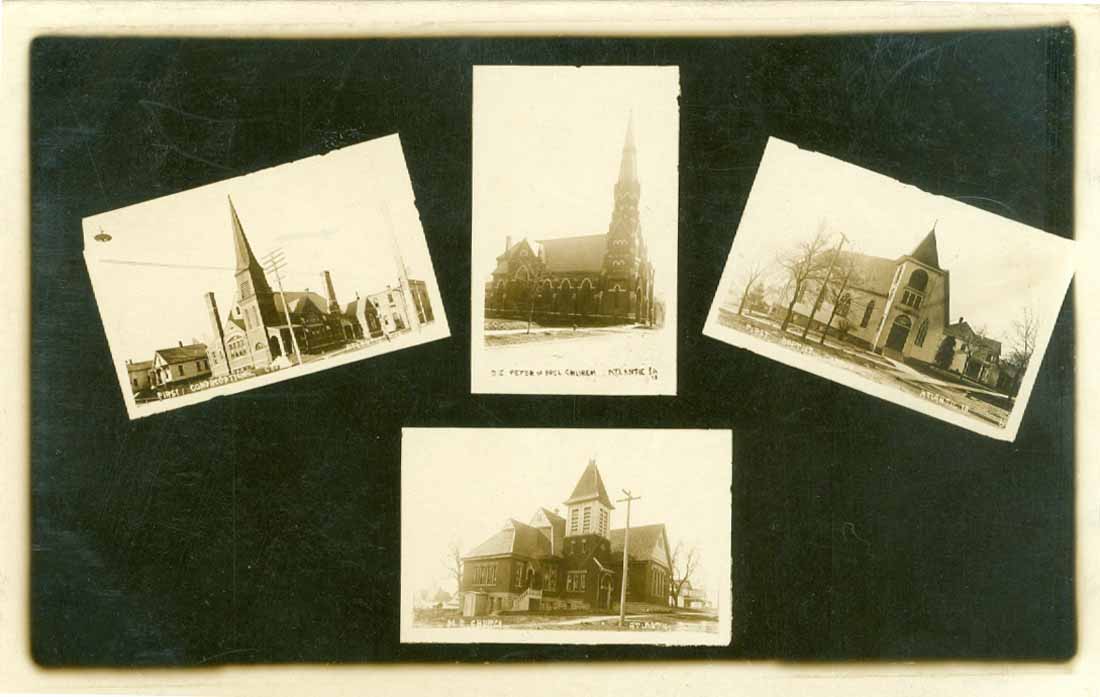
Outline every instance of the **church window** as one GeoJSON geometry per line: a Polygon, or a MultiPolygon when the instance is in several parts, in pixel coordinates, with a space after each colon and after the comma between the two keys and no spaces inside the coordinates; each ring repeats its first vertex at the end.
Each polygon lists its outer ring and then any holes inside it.
{"type": "Polygon", "coordinates": [[[581,540],[581,554],[583,555],[587,554],[587,542],[588,542],[587,538],[585,538],[581,540]]]}
{"type": "Polygon", "coordinates": [[[572,571],[568,572],[566,582],[566,590],[570,592],[583,592],[586,588],[586,572],[582,570],[580,571],[572,571]]]}
{"type": "Polygon", "coordinates": [[[923,298],[921,294],[905,288],[902,298],[902,304],[906,306],[911,307],[914,309],[919,309],[921,305],[923,298]]]}
{"type": "Polygon", "coordinates": [[[583,514],[583,532],[587,533],[591,531],[591,506],[585,506],[583,514]]]}
{"type": "Polygon", "coordinates": [[[608,512],[601,508],[600,511],[600,526],[599,531],[601,535],[606,535],[608,531],[608,512]]]}
{"type": "Polygon", "coordinates": [[[579,531],[579,509],[573,508],[570,512],[570,534],[577,534],[579,531]]]}
{"type": "Polygon", "coordinates": [[[921,269],[915,269],[909,278],[908,285],[907,286],[923,293],[926,290],[929,278],[927,273],[921,269]]]}
{"type": "Polygon", "coordinates": [[[544,576],[544,590],[554,592],[557,590],[557,565],[547,565],[544,576]]]}
{"type": "Polygon", "coordinates": [[[928,319],[923,320],[918,329],[914,342],[916,346],[923,346],[927,334],[928,326],[928,319]]]}
{"type": "Polygon", "coordinates": [[[514,579],[514,586],[517,588],[521,588],[523,584],[524,575],[522,566],[517,565],[515,568],[514,579]]]}
{"type": "Polygon", "coordinates": [[[868,303],[865,308],[864,314],[860,326],[865,329],[868,325],[875,306],[875,301],[871,299],[868,303]]]}
{"type": "Polygon", "coordinates": [[[251,292],[251,285],[250,280],[246,279],[242,281],[240,286],[241,296],[243,298],[249,297],[252,293],[251,292]]]}

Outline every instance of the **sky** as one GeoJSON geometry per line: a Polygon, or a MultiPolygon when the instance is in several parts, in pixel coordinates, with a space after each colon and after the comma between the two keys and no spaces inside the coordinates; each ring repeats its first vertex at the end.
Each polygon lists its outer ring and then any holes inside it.
{"type": "Polygon", "coordinates": [[[628,121],[633,113],[639,179],[641,183],[640,216],[642,231],[656,268],[655,292],[674,298],[676,268],[678,160],[678,69],[674,67],[635,67],[475,66],[473,93],[473,227],[475,280],[487,281],[509,235],[513,242],[607,233],[628,121]]]}
{"type": "Polygon", "coordinates": [[[116,359],[149,360],[157,349],[210,338],[211,332],[202,294],[213,290],[223,320],[235,302],[235,255],[228,199],[230,195],[254,253],[258,258],[279,247],[284,252],[287,265],[283,278],[284,290],[309,290],[326,295],[321,272],[329,269],[340,303],[399,282],[394,251],[395,239],[411,277],[424,280],[436,298],[434,276],[398,136],[393,135],[84,219],[85,251],[97,299],[116,359]],[[112,240],[98,243],[94,238],[102,229],[112,240]]]}
{"type": "Polygon", "coordinates": [[[711,595],[730,584],[730,536],[732,441],[731,431],[562,429],[404,429],[402,445],[402,590],[406,593],[438,585],[451,592],[455,588],[446,571],[447,550],[452,540],[460,541],[464,554],[501,529],[508,517],[527,523],[540,506],[565,512],[564,504],[591,458],[595,460],[615,509],[611,513],[612,529],[625,526],[625,504],[616,503],[625,487],[641,498],[632,504],[631,526],[665,523],[671,551],[679,541],[697,546],[702,557],[698,576],[711,595]]]}
{"type": "MultiPolygon", "coordinates": [[[[963,317],[975,328],[985,327],[988,336],[1006,341],[1024,306],[1030,306],[1040,319],[1040,331],[1049,330],[1064,297],[1072,267],[1071,242],[962,203],[921,190],[851,164],[771,138],[766,149],[734,242],[724,284],[727,293],[741,285],[740,274],[757,260],[771,260],[795,242],[812,238],[821,219],[836,241],[841,231],[850,239],[844,249],[892,259],[911,252],[935,224],[940,266],[950,271],[950,321],[963,317]]],[[[780,271],[769,282],[784,283],[780,271]]]]}

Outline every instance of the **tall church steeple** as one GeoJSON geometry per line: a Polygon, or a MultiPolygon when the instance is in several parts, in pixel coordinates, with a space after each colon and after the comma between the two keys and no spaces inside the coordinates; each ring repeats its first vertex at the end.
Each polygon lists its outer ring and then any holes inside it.
{"type": "Polygon", "coordinates": [[[605,258],[605,271],[609,279],[620,280],[619,287],[628,292],[633,292],[634,286],[630,281],[636,277],[642,248],[638,209],[640,194],[640,185],[637,168],[637,152],[635,144],[632,112],[628,121],[621,158],[618,178],[614,188],[614,205],[607,237],[607,252],[605,258]]]}
{"type": "Polygon", "coordinates": [[[271,295],[272,291],[267,281],[262,267],[254,255],[247,238],[231,197],[227,195],[230,211],[236,257],[236,275],[238,298],[242,300],[255,295],[271,295]]]}
{"type": "Polygon", "coordinates": [[[640,193],[640,184],[638,179],[636,146],[634,138],[633,119],[632,111],[628,118],[628,124],[621,158],[619,176],[616,186],[616,196],[629,190],[636,199],[640,193]]]}

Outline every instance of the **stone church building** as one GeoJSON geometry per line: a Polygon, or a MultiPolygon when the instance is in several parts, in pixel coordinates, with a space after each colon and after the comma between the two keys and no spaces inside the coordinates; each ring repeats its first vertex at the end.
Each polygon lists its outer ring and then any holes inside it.
{"type": "Polygon", "coordinates": [[[637,168],[637,158],[632,118],[628,123],[614,195],[611,219],[607,233],[533,241],[525,238],[513,244],[510,236],[506,239],[502,253],[496,259],[496,267],[485,287],[485,318],[527,319],[530,315],[547,324],[655,324],[653,284],[655,269],[649,258],[639,219],[640,184],[637,168]]]}
{"type": "MultiPolygon", "coordinates": [[[[814,317],[813,330],[820,331],[830,322],[830,334],[843,334],[846,341],[898,360],[912,358],[928,363],[933,361],[949,321],[950,273],[940,266],[934,227],[911,252],[894,259],[844,252],[829,286],[840,286],[846,267],[853,269],[848,284],[835,306],[827,295],[814,317]]],[[[804,325],[817,297],[819,287],[808,283],[794,307],[796,323],[804,325]]]]}
{"type": "MultiPolygon", "coordinates": [[[[566,514],[540,507],[526,524],[510,518],[500,530],[462,557],[462,613],[468,617],[506,611],[529,611],[561,609],[617,610],[620,596],[625,529],[611,529],[612,504],[595,461],[590,461],[564,505],[566,514]]],[[[632,526],[629,532],[627,602],[636,604],[668,606],[671,577],[671,558],[665,525],[632,526]]]]}

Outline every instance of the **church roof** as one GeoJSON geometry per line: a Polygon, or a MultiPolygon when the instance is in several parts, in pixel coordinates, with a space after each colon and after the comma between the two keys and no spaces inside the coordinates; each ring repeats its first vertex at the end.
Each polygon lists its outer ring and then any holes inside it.
{"type": "Polygon", "coordinates": [[[592,499],[597,499],[610,509],[615,509],[609,498],[601,476],[594,460],[590,460],[586,468],[582,474],[569,498],[564,502],[568,504],[592,499]]]}
{"type": "Polygon", "coordinates": [[[549,272],[598,272],[602,270],[604,258],[607,249],[606,234],[589,235],[543,240],[538,240],[542,247],[544,265],[549,272]]]}
{"type": "Polygon", "coordinates": [[[309,291],[287,291],[283,293],[277,292],[273,294],[275,312],[283,313],[283,296],[285,298],[291,314],[301,314],[308,309],[305,304],[311,304],[321,313],[327,313],[327,300],[317,293],[309,291]]]}
{"type": "MultiPolygon", "coordinates": [[[[671,561],[667,547],[667,535],[664,524],[654,524],[641,526],[631,526],[630,531],[628,556],[637,561],[652,560],[667,566],[671,566],[671,561]]],[[[613,557],[622,554],[625,529],[619,528],[610,531],[610,537],[611,553],[613,557]]]]}
{"type": "Polygon", "coordinates": [[[939,269],[938,252],[935,233],[935,225],[932,230],[926,235],[909,256],[922,263],[934,268],[939,269]]]}
{"type": "Polygon", "coordinates": [[[207,354],[207,345],[200,343],[156,350],[156,355],[160,356],[164,362],[171,365],[206,358],[207,354]]]}
{"type": "Polygon", "coordinates": [[[493,535],[469,552],[464,558],[486,557],[512,554],[532,558],[539,558],[551,556],[550,541],[537,529],[513,519],[509,519],[504,528],[493,535]]]}
{"type": "Polygon", "coordinates": [[[880,257],[867,255],[856,252],[842,251],[840,255],[843,262],[854,264],[854,272],[850,283],[852,287],[875,293],[887,297],[897,266],[897,261],[880,257]]]}

